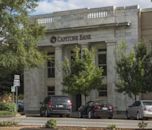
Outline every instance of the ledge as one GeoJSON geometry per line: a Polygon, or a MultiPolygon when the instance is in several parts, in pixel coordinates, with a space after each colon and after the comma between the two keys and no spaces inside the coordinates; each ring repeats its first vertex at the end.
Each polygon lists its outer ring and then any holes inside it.
{"type": "Polygon", "coordinates": [[[62,32],[67,31],[74,31],[88,29],[104,28],[112,28],[117,27],[115,28],[120,27],[127,27],[131,26],[131,23],[129,22],[123,22],[119,23],[114,23],[102,24],[94,25],[86,26],[72,27],[65,28],[53,29],[48,29],[47,32],[48,33],[62,32]]]}

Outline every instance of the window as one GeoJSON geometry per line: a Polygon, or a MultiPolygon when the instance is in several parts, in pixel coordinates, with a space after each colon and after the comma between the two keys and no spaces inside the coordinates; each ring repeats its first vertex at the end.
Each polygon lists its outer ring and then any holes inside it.
{"type": "Polygon", "coordinates": [[[107,85],[105,83],[101,88],[100,90],[99,88],[99,96],[107,96],[107,85]]]}
{"type": "Polygon", "coordinates": [[[106,76],[107,74],[107,60],[106,51],[107,53],[106,49],[98,49],[98,66],[101,67],[102,67],[103,71],[103,75],[106,76]]]}
{"type": "Polygon", "coordinates": [[[55,53],[53,52],[49,52],[48,55],[47,67],[48,69],[48,78],[54,78],[55,76],[55,53]]]}
{"type": "Polygon", "coordinates": [[[55,87],[53,86],[48,86],[48,96],[51,95],[55,95],[55,87]]]}

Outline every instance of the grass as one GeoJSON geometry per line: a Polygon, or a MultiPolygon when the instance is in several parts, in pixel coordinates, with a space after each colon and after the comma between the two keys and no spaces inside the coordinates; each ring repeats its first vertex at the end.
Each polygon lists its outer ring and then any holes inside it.
{"type": "Polygon", "coordinates": [[[0,123],[0,127],[4,127],[17,126],[17,122],[11,121],[1,121],[0,123]]]}
{"type": "Polygon", "coordinates": [[[16,112],[3,111],[0,111],[0,117],[9,116],[15,116],[16,114],[16,112]]]}

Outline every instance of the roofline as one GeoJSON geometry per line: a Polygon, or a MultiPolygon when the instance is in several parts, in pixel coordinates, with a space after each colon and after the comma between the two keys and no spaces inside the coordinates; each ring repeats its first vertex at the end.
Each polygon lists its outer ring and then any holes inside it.
{"type": "Polygon", "coordinates": [[[144,8],[146,9],[141,9],[141,12],[151,12],[152,10],[152,8],[144,8]]]}
{"type": "Polygon", "coordinates": [[[85,26],[75,27],[64,28],[54,29],[48,29],[47,32],[48,33],[62,32],[67,31],[74,31],[88,29],[103,28],[118,27],[128,27],[132,24],[129,22],[123,22],[119,23],[115,23],[101,24],[89,26],[85,26]]]}

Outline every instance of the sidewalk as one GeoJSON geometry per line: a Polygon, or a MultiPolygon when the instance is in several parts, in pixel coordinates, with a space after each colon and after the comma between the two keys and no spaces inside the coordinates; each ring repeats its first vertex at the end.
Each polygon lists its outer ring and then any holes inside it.
{"type": "MultiPolygon", "coordinates": [[[[114,119],[126,119],[125,113],[121,113],[123,112],[119,113],[121,112],[118,113],[118,112],[114,113],[113,118],[114,119]]],[[[15,116],[18,118],[25,118],[26,116],[29,117],[38,117],[41,115],[37,114],[30,114],[26,115],[18,114],[15,116]]],[[[79,114],[76,110],[76,112],[72,112],[72,113],[71,117],[74,118],[79,118],[79,114]]]]}

